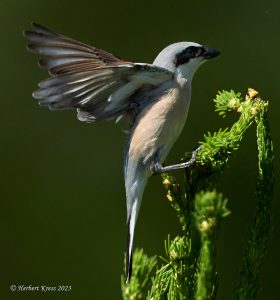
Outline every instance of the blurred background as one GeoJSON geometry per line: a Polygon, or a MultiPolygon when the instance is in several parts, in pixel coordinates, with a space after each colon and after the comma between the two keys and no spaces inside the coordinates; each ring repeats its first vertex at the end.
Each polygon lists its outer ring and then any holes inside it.
{"type": "MultiPolygon", "coordinates": [[[[74,111],[52,112],[37,105],[31,94],[37,87],[37,83],[48,76],[46,71],[37,67],[38,58],[25,50],[26,41],[21,34],[24,29],[30,29],[30,22],[34,21],[81,41],[109,51],[130,61],[151,63],[162,48],[173,42],[191,40],[219,49],[222,53],[220,57],[202,66],[194,78],[192,102],[187,123],[183,132],[168,158],[169,163],[178,162],[185,152],[193,150],[206,132],[229,126],[236,120],[237,114],[222,120],[214,111],[213,99],[219,89],[232,89],[245,93],[248,87],[253,87],[261,93],[262,97],[270,100],[270,121],[275,150],[275,168],[278,175],[280,169],[278,151],[279,147],[280,113],[279,91],[280,5],[279,1],[191,1],[187,0],[167,1],[70,1],[0,0],[1,59],[1,108],[0,113],[1,135],[1,165],[0,169],[1,195],[0,220],[1,252],[0,299],[121,299],[120,276],[122,272],[126,233],[125,222],[126,213],[123,168],[124,124],[116,126],[113,121],[86,125],[78,121],[74,111]],[[21,285],[72,285],[72,291],[68,293],[12,293],[9,289],[10,284],[21,285]]],[[[227,197],[232,214],[224,221],[218,241],[217,264],[219,275],[219,299],[231,299],[238,276],[243,251],[248,235],[248,227],[253,216],[255,207],[254,189],[257,166],[255,129],[253,125],[247,133],[240,150],[234,156],[217,189],[227,197]]],[[[154,176],[147,187],[136,231],[136,246],[143,247],[149,255],[157,254],[164,255],[164,240],[168,234],[175,236],[179,231],[179,226],[174,212],[169,205],[159,176],[154,176]]],[[[276,181],[274,204],[274,237],[265,260],[260,299],[279,299],[279,254],[280,250],[279,233],[279,186],[276,181]]],[[[174,174],[183,181],[183,171],[178,171],[174,174]]]]}

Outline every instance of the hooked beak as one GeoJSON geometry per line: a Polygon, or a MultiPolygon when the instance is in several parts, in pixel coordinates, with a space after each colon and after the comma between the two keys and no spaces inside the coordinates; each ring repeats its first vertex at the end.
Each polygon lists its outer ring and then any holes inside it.
{"type": "Polygon", "coordinates": [[[210,48],[205,48],[205,52],[201,55],[206,59],[210,59],[215,57],[221,54],[220,51],[216,50],[218,49],[210,48]]]}

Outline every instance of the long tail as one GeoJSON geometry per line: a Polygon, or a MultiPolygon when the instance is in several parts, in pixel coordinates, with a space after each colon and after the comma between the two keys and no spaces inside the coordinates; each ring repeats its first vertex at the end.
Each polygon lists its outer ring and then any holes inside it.
{"type": "Polygon", "coordinates": [[[142,200],[143,193],[148,179],[147,173],[142,167],[138,168],[127,168],[126,177],[125,175],[126,185],[127,209],[127,238],[126,261],[126,283],[129,283],[132,273],[133,246],[134,236],[134,231],[142,200]]]}

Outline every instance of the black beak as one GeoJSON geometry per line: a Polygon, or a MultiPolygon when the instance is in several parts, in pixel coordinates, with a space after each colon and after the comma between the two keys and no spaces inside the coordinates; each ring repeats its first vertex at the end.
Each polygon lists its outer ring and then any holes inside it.
{"type": "Polygon", "coordinates": [[[206,59],[210,59],[215,57],[221,54],[220,51],[216,50],[218,49],[209,48],[205,48],[205,52],[202,53],[202,56],[206,59]]]}

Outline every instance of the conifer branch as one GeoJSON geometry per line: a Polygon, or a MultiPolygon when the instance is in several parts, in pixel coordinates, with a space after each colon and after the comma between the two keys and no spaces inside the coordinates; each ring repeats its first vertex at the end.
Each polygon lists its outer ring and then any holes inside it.
{"type": "Polygon", "coordinates": [[[215,268],[215,242],[220,224],[221,220],[231,213],[226,209],[227,200],[222,199],[222,195],[214,191],[210,192],[201,192],[196,195],[195,204],[195,215],[196,225],[200,233],[201,241],[201,245],[199,261],[199,270],[197,274],[197,287],[195,299],[198,300],[210,300],[215,299],[217,290],[217,274],[215,268]]]}
{"type": "Polygon", "coordinates": [[[143,249],[135,249],[134,253],[133,268],[133,273],[129,285],[126,285],[125,281],[125,277],[123,274],[121,278],[122,294],[124,300],[142,300],[146,299],[147,292],[151,287],[151,281],[150,279],[153,275],[153,271],[156,265],[156,257],[154,256],[149,258],[144,252],[143,249]]]}
{"type": "Polygon", "coordinates": [[[256,190],[257,206],[254,218],[250,228],[249,240],[245,252],[238,285],[235,295],[235,300],[257,299],[260,289],[260,278],[264,259],[272,233],[271,218],[271,206],[273,195],[273,191],[275,180],[273,165],[273,161],[274,157],[273,152],[273,146],[270,134],[267,112],[267,102],[264,102],[260,113],[256,116],[257,130],[258,160],[258,173],[256,185],[256,190]]]}

